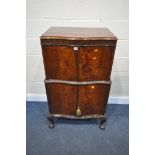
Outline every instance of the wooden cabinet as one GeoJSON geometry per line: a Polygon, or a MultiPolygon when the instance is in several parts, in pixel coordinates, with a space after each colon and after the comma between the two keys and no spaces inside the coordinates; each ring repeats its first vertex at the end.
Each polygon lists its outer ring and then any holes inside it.
{"type": "Polygon", "coordinates": [[[112,68],[115,50],[117,39],[107,28],[77,28],[65,27],[67,28],[59,27],[52,27],[40,37],[41,42],[45,73],[45,84],[48,101],[49,109],[49,119],[51,123],[50,127],[53,127],[55,123],[55,117],[61,117],[75,119],[100,118],[100,127],[103,128],[104,126],[106,109],[111,83],[110,77],[112,68]]]}

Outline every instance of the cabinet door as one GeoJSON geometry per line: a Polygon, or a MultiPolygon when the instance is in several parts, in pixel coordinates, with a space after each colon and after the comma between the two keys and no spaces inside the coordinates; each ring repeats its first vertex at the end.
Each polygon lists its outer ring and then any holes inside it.
{"type": "Polygon", "coordinates": [[[45,72],[46,76],[46,79],[50,79],[67,80],[76,80],[77,76],[77,72],[76,65],[77,65],[76,60],[76,55],[73,49],[73,47],[61,46],[42,46],[42,51],[44,63],[45,72]]]}
{"type": "Polygon", "coordinates": [[[46,89],[48,101],[49,108],[49,112],[52,114],[62,114],[71,115],[75,115],[77,107],[77,86],[66,84],[53,83],[47,84],[46,82],[46,89]]]}
{"type": "Polygon", "coordinates": [[[82,115],[91,115],[96,114],[103,115],[105,113],[110,89],[110,85],[100,84],[97,84],[93,85],[79,86],[79,106],[82,115]]]}
{"type": "Polygon", "coordinates": [[[115,48],[116,47],[105,46],[103,47],[80,47],[79,49],[79,53],[78,57],[79,61],[79,79],[80,81],[97,80],[109,80],[110,78],[111,71],[112,67],[114,54],[115,48]]]}

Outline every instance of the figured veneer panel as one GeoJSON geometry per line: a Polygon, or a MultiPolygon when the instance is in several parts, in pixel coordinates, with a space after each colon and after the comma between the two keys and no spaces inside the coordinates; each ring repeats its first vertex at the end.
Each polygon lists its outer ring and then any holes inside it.
{"type": "Polygon", "coordinates": [[[44,63],[46,78],[47,79],[51,79],[68,80],[75,80],[77,79],[76,62],[76,55],[74,52],[72,47],[62,46],[42,46],[42,51],[44,63]]]}
{"type": "Polygon", "coordinates": [[[99,114],[103,115],[106,110],[106,107],[109,94],[110,89],[110,85],[100,84],[97,84],[93,85],[79,86],[79,105],[82,115],[86,115],[99,114]]]}
{"type": "Polygon", "coordinates": [[[75,115],[76,110],[77,106],[77,86],[67,84],[51,83],[47,84],[46,82],[46,89],[48,100],[49,108],[49,112],[53,114],[60,114],[75,115]]]}
{"type": "Polygon", "coordinates": [[[110,80],[111,71],[113,62],[115,47],[107,46],[103,46],[105,47],[80,47],[79,52],[78,58],[79,60],[79,79],[80,81],[97,80],[110,80]]]}

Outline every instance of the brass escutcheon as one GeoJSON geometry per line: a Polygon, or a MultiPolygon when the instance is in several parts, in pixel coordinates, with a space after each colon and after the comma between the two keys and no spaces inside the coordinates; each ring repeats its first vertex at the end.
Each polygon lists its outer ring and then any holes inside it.
{"type": "Polygon", "coordinates": [[[76,111],[76,115],[79,116],[81,115],[81,111],[79,107],[79,105],[76,111]]]}

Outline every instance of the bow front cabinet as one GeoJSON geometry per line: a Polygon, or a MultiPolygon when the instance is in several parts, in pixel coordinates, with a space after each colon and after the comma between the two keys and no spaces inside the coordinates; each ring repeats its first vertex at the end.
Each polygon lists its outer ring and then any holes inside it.
{"type": "Polygon", "coordinates": [[[71,119],[78,119],[99,118],[99,127],[104,128],[105,116],[107,103],[110,91],[111,81],[110,77],[113,63],[114,56],[117,39],[107,28],[98,28],[58,27],[52,27],[40,37],[41,43],[43,60],[44,64],[45,74],[45,84],[49,110],[48,118],[50,122],[50,127],[54,127],[55,123],[55,118],[61,117],[71,119]]]}

